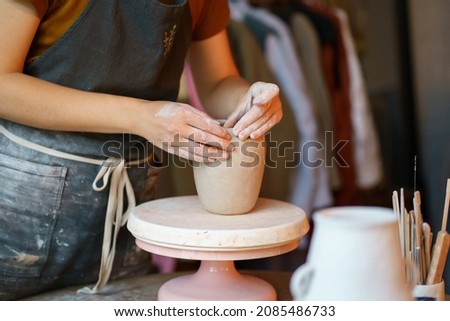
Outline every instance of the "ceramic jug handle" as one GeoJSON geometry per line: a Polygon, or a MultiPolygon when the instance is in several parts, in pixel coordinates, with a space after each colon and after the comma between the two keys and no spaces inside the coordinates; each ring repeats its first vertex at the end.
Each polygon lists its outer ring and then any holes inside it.
{"type": "Polygon", "coordinates": [[[303,300],[306,296],[312,280],[313,276],[313,270],[312,266],[305,263],[296,269],[291,278],[290,283],[290,289],[293,296],[294,300],[303,300]]]}

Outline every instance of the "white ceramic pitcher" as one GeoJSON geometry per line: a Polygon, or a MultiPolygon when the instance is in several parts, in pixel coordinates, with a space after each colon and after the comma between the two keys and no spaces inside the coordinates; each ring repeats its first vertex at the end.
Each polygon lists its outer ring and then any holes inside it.
{"type": "Polygon", "coordinates": [[[298,268],[294,273],[290,282],[291,292],[295,300],[330,300],[335,301],[346,300],[413,300],[412,289],[406,284],[404,259],[401,254],[397,223],[394,212],[390,209],[377,207],[337,207],[320,210],[313,214],[314,227],[306,263],[298,268]]]}

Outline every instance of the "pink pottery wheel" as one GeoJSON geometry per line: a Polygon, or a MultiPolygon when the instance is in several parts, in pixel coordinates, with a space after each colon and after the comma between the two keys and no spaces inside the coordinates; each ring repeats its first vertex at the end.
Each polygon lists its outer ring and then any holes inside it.
{"type": "Polygon", "coordinates": [[[164,283],[158,293],[158,300],[231,300],[235,301],[246,300],[258,301],[265,300],[276,300],[275,289],[268,283],[258,278],[241,274],[235,269],[234,260],[254,259],[280,255],[295,249],[299,244],[300,240],[309,230],[308,218],[302,209],[289,203],[270,199],[260,198],[251,213],[239,215],[223,215],[211,214],[203,209],[197,196],[183,196],[156,200],[138,206],[131,212],[127,227],[135,237],[137,245],[148,252],[177,258],[201,260],[200,268],[194,274],[177,277],[164,283]]]}

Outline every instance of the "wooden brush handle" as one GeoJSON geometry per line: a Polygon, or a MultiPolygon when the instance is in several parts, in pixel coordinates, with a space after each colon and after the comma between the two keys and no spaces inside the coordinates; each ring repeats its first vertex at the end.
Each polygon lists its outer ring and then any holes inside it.
{"type": "Polygon", "coordinates": [[[442,222],[441,231],[445,231],[447,226],[448,213],[450,202],[450,177],[448,180],[447,178],[446,193],[444,207],[442,222]]]}
{"type": "Polygon", "coordinates": [[[428,285],[439,283],[442,279],[442,275],[443,273],[449,247],[450,243],[450,238],[449,234],[445,231],[439,231],[435,244],[433,248],[432,259],[431,258],[430,268],[427,276],[426,283],[428,285]]]}
{"type": "Polygon", "coordinates": [[[426,276],[428,273],[430,268],[431,258],[431,242],[432,238],[431,233],[431,228],[429,224],[423,221],[422,225],[422,229],[424,237],[424,242],[425,258],[426,276]]]}

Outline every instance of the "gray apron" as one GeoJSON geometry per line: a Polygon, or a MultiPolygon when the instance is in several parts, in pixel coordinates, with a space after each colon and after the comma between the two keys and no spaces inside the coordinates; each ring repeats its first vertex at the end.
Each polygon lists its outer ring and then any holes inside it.
{"type": "MultiPolygon", "coordinates": [[[[52,155],[20,144],[4,135],[0,135],[0,300],[15,299],[61,287],[94,282],[98,279],[109,193],[108,188],[93,190],[92,184],[102,166],[95,162],[89,163],[52,155]]],[[[78,19],[62,37],[36,60],[25,67],[25,73],[48,81],[77,89],[135,97],[150,100],[176,100],[185,57],[191,37],[192,25],[188,1],[179,0],[170,5],[151,0],[95,0],[90,2],[78,19]]],[[[135,166],[126,165],[129,180],[133,189],[137,204],[153,198],[158,167],[152,156],[153,146],[142,138],[126,134],[122,135],[62,132],[36,129],[0,119],[0,125],[9,133],[32,144],[100,162],[110,157],[135,166]]],[[[126,228],[122,226],[117,238],[114,262],[111,274],[112,279],[137,274],[147,273],[151,267],[149,254],[138,249],[126,228]]],[[[131,201],[125,197],[123,204],[125,210],[131,201]]]]}

